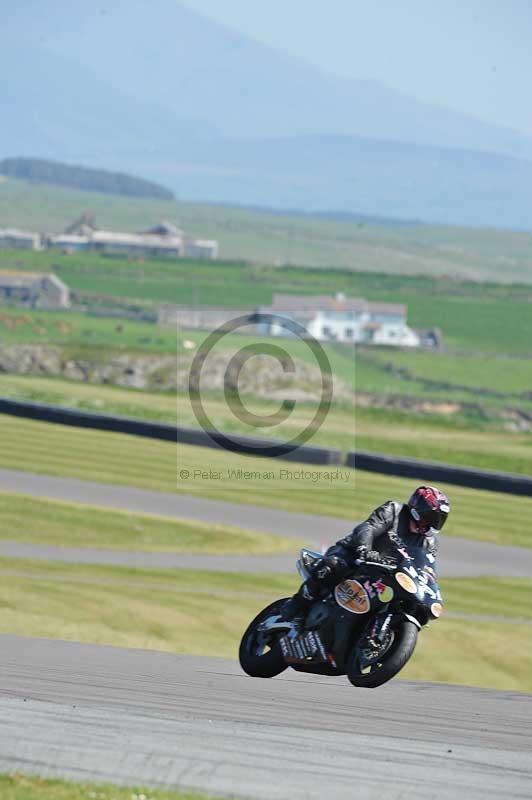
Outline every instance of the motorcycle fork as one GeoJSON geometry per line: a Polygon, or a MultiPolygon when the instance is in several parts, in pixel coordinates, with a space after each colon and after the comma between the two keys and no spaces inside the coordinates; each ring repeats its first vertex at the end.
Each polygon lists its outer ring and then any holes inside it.
{"type": "Polygon", "coordinates": [[[341,612],[335,624],[334,655],[338,667],[345,671],[346,662],[354,642],[364,629],[364,625],[371,621],[371,638],[376,637],[376,646],[383,644],[393,617],[387,605],[381,607],[371,620],[371,611],[366,615],[357,617],[352,614],[341,612]]]}
{"type": "Polygon", "coordinates": [[[368,639],[376,644],[384,644],[393,616],[389,611],[388,606],[384,606],[375,616],[370,630],[368,634],[368,639]]]}

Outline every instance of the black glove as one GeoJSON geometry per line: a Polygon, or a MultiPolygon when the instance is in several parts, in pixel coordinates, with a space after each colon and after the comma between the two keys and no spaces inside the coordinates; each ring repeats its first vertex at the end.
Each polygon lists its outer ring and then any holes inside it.
{"type": "Polygon", "coordinates": [[[371,562],[393,567],[397,565],[396,559],[381,555],[377,550],[370,550],[366,545],[362,545],[357,548],[357,559],[363,562],[371,562]]]}
{"type": "Polygon", "coordinates": [[[378,551],[372,550],[366,545],[361,545],[356,548],[356,554],[357,558],[361,561],[372,561],[379,558],[379,554],[378,551]]]}

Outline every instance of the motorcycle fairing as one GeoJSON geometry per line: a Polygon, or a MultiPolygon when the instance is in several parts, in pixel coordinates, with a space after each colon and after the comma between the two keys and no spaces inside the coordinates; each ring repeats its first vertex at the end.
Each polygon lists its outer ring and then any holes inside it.
{"type": "Polygon", "coordinates": [[[281,638],[279,642],[284,659],[289,664],[329,664],[336,666],[333,658],[328,655],[319,634],[317,630],[311,630],[302,633],[296,636],[289,634],[281,638]]]}
{"type": "MultiPolygon", "coordinates": [[[[293,652],[284,657],[288,664],[296,671],[309,672],[316,674],[333,675],[340,675],[345,673],[345,661],[352,644],[354,632],[364,618],[345,611],[335,602],[332,591],[321,603],[311,609],[307,618],[306,629],[300,633],[298,639],[305,639],[308,633],[316,635],[321,643],[325,652],[325,658],[318,647],[318,652],[310,653],[311,658],[307,657],[303,660],[297,660],[293,652]]],[[[290,641],[296,638],[293,633],[288,633],[284,638],[290,641]]]]}
{"type": "Polygon", "coordinates": [[[302,548],[300,552],[300,557],[297,563],[297,569],[302,579],[307,580],[310,576],[310,569],[313,563],[322,558],[322,553],[306,548],[302,548]]]}

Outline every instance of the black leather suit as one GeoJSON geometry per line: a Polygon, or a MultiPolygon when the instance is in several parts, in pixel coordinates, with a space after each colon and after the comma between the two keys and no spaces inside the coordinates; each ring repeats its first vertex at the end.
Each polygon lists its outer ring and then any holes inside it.
{"type": "Polygon", "coordinates": [[[398,549],[404,544],[412,544],[425,549],[436,557],[439,543],[437,534],[426,536],[411,533],[409,526],[410,518],[410,511],[407,505],[390,500],[375,509],[365,521],[356,526],[352,532],[327,550],[323,557],[314,564],[310,577],[300,588],[293,599],[300,607],[305,608],[319,595],[323,588],[332,588],[347,574],[353,571],[355,561],[367,551],[377,551],[380,557],[388,559],[397,559],[398,549]]]}

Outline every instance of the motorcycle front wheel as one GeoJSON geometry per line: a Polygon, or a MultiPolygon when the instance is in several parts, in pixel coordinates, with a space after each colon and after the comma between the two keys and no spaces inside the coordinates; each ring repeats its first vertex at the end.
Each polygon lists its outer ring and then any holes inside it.
{"type": "Polygon", "coordinates": [[[417,642],[418,628],[414,623],[405,619],[400,621],[394,626],[390,628],[388,636],[384,642],[375,642],[371,639],[369,631],[362,633],[352,650],[348,659],[346,670],[347,677],[354,686],[365,688],[375,688],[384,684],[396,675],[405,665],[413,653],[417,642]]]}
{"type": "Polygon", "coordinates": [[[249,625],[242,638],[239,650],[239,661],[243,670],[252,677],[271,678],[281,673],[288,667],[284,660],[278,640],[279,630],[270,633],[260,631],[259,627],[262,622],[274,614],[278,613],[282,605],[286,601],[282,598],[261,611],[249,625]]]}

